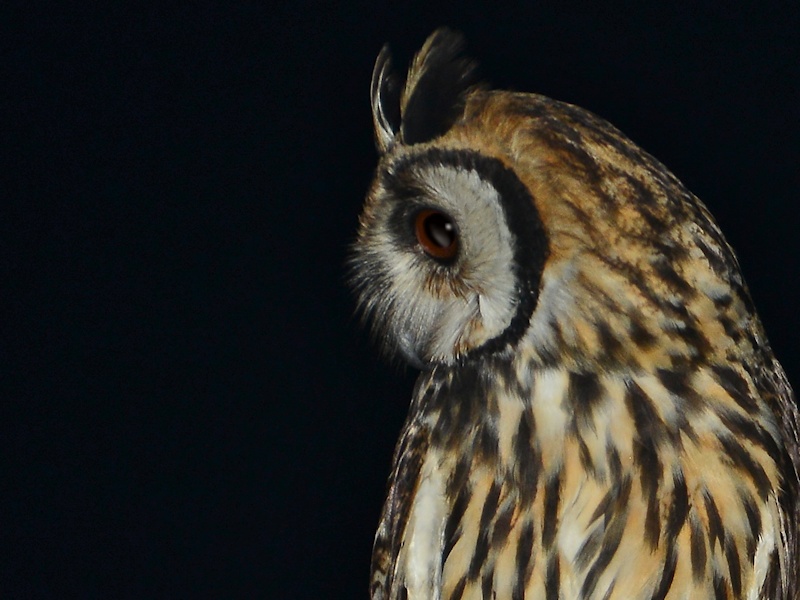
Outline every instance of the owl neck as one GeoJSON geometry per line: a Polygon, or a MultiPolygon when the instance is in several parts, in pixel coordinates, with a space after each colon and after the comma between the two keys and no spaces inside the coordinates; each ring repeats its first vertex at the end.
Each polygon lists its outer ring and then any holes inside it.
{"type": "Polygon", "coordinates": [[[687,472],[704,463],[701,451],[721,445],[738,456],[752,492],[760,496],[779,485],[773,463],[780,461],[779,431],[771,412],[750,390],[754,384],[746,371],[708,365],[685,370],[660,369],[654,372],[602,373],[581,372],[560,368],[533,368],[514,360],[491,357],[454,367],[438,366],[420,377],[409,417],[429,432],[430,448],[457,455],[472,465],[483,465],[503,476],[523,483],[553,476],[570,468],[602,482],[612,483],[625,470],[645,477],[668,477],[671,471],[687,472]],[[744,437],[753,448],[736,448],[744,437]]]}
{"type": "Polygon", "coordinates": [[[524,487],[537,486],[539,481],[556,475],[574,462],[584,471],[605,480],[621,469],[623,455],[630,457],[632,442],[622,443],[623,439],[633,440],[636,423],[624,423],[621,413],[629,411],[625,404],[626,382],[621,378],[613,378],[552,368],[531,370],[511,360],[489,358],[456,367],[437,367],[421,377],[412,410],[430,434],[430,448],[456,455],[473,468],[479,464],[524,487]]]}

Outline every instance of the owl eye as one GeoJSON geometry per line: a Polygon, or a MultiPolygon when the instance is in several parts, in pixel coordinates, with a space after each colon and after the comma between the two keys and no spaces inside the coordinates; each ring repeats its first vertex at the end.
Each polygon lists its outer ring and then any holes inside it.
{"type": "Polygon", "coordinates": [[[455,257],[458,247],[458,233],[454,222],[449,215],[435,210],[427,209],[419,212],[415,218],[414,226],[416,238],[423,249],[431,258],[448,260],[455,257]]]}

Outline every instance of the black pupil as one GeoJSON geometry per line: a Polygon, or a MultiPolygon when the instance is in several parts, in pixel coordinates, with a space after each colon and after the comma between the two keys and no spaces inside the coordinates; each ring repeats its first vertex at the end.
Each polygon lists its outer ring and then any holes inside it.
{"type": "Polygon", "coordinates": [[[441,213],[433,213],[425,219],[424,225],[425,231],[431,241],[441,248],[448,248],[455,242],[456,236],[454,224],[450,219],[441,213]]]}

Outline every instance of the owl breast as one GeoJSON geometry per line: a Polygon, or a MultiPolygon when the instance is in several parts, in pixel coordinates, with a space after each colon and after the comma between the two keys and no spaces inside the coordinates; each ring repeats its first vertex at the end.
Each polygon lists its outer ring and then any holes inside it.
{"type": "Polygon", "coordinates": [[[416,481],[405,526],[398,532],[398,552],[391,589],[410,598],[569,598],[602,599],[715,597],[724,573],[734,574],[734,597],[758,598],[769,569],[764,568],[777,551],[777,533],[781,517],[774,492],[762,501],[752,494],[743,504],[737,469],[722,458],[713,458],[713,436],[699,436],[682,452],[675,452],[648,466],[658,472],[642,477],[647,441],[637,433],[637,410],[632,401],[668,393],[661,383],[651,378],[585,377],[553,369],[530,374],[520,365],[506,366],[502,380],[487,382],[479,374],[435,368],[420,387],[416,400],[427,410],[409,425],[417,437],[415,444],[427,448],[419,473],[397,473],[398,479],[416,481]],[[589,401],[594,406],[576,412],[575,405],[589,401]],[[759,522],[757,533],[750,529],[753,521],[759,522]]]}

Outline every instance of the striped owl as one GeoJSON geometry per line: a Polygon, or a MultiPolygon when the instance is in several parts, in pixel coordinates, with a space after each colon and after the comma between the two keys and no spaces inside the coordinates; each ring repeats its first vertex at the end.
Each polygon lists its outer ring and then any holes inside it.
{"type": "Polygon", "coordinates": [[[379,54],[372,79],[371,104],[380,163],[366,200],[351,264],[360,310],[387,351],[421,370],[395,453],[386,500],[373,546],[371,599],[762,599],[800,599],[798,413],[790,386],[769,345],[733,253],[705,206],[662,165],[605,121],[580,108],[533,94],[489,90],[477,82],[473,63],[461,56],[462,37],[446,29],[433,33],[412,62],[404,84],[392,72],[387,48],[379,54]]]}

